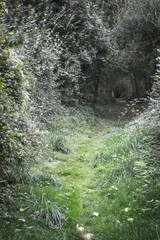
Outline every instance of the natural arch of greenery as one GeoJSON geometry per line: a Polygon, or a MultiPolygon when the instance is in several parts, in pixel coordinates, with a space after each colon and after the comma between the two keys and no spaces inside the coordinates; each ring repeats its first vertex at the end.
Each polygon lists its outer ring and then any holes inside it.
{"type": "Polygon", "coordinates": [[[159,205],[160,201],[159,186],[160,167],[159,163],[160,149],[160,124],[159,120],[160,108],[160,59],[159,55],[160,43],[160,0],[100,0],[53,0],[19,0],[0,0],[0,7],[0,184],[0,223],[1,227],[0,234],[3,240],[33,239],[38,240],[78,240],[86,239],[90,240],[123,239],[146,240],[155,239],[159,240],[160,232],[159,205]]]}

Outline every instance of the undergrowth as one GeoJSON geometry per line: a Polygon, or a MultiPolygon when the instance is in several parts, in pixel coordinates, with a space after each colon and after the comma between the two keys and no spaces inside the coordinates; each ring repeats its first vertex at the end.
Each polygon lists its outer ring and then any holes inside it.
{"type": "MultiPolygon", "coordinates": [[[[61,231],[62,226],[66,223],[66,216],[68,205],[72,205],[72,202],[78,204],[77,195],[78,191],[73,191],[70,203],[65,203],[66,199],[63,196],[64,192],[68,191],[65,186],[65,183],[61,181],[56,173],[53,174],[48,167],[43,167],[39,169],[39,164],[43,165],[43,163],[48,162],[56,165],[59,161],[58,154],[66,156],[70,157],[69,154],[73,152],[72,145],[76,138],[81,137],[86,132],[90,132],[99,129],[103,126],[104,121],[96,118],[92,109],[88,107],[84,108],[69,108],[61,115],[55,115],[51,127],[47,129],[40,128],[35,134],[32,148],[27,150],[28,154],[27,161],[23,164],[11,168],[3,173],[6,174],[4,180],[0,178],[1,190],[1,196],[0,207],[1,217],[0,222],[2,227],[1,230],[1,235],[2,239],[26,239],[59,239],[64,235],[65,240],[65,231],[61,231]],[[63,192],[62,196],[59,196],[59,190],[63,192]],[[54,228],[54,235],[52,232],[54,228]]],[[[62,176],[71,175],[67,169],[63,171],[62,176]]],[[[74,209],[71,217],[68,216],[69,222],[71,222],[76,210],[74,209]]],[[[77,206],[77,213],[78,211],[78,205],[77,206]]]]}
{"type": "Polygon", "coordinates": [[[97,191],[101,200],[98,210],[102,215],[104,221],[96,222],[97,226],[96,233],[101,232],[102,236],[98,239],[132,239],[136,240],[145,239],[160,239],[160,217],[160,195],[159,191],[160,163],[159,164],[160,149],[159,138],[160,134],[159,109],[158,105],[151,103],[150,107],[142,114],[137,118],[127,125],[114,127],[111,132],[107,134],[104,148],[93,157],[90,163],[92,167],[96,170],[95,174],[92,180],[92,187],[96,188],[97,191]]]}

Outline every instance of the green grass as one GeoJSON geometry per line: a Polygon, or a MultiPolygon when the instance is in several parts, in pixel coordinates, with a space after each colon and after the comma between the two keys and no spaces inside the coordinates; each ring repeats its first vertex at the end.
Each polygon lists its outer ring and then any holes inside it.
{"type": "MultiPolygon", "coordinates": [[[[160,199],[158,178],[159,176],[159,166],[154,151],[157,145],[149,129],[143,118],[128,124],[126,120],[119,122],[94,117],[93,113],[85,110],[85,114],[81,114],[76,117],[76,113],[69,114],[66,119],[58,117],[57,123],[52,128],[48,137],[46,133],[40,144],[32,154],[36,160],[35,164],[31,164],[25,171],[21,166],[13,175],[11,180],[15,182],[2,189],[2,197],[3,203],[1,209],[2,216],[0,222],[1,226],[0,239],[5,240],[11,239],[16,240],[22,239],[27,240],[31,239],[38,240],[76,240],[81,239],[82,233],[77,229],[76,225],[83,227],[85,233],[92,233],[95,240],[116,240],[120,239],[127,240],[133,239],[134,240],[160,240],[160,210],[159,205],[160,199]],[[55,131],[56,136],[64,136],[67,143],[67,152],[62,149],[53,149],[52,137],[55,131]],[[23,179],[18,176],[23,169],[23,179]],[[61,123],[64,127],[60,129],[61,123]]],[[[65,141],[60,141],[60,145],[65,147],[65,141]]]]}

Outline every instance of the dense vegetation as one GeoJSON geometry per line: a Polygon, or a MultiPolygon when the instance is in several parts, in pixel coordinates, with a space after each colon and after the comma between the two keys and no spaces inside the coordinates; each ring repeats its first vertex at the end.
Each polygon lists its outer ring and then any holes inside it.
{"type": "Polygon", "coordinates": [[[107,1],[45,0],[21,0],[7,1],[0,0],[0,7],[0,182],[1,194],[0,203],[1,223],[2,229],[0,238],[4,240],[35,239],[39,240],[56,239],[122,239],[147,240],[160,238],[160,212],[159,205],[160,201],[159,186],[160,167],[159,163],[160,149],[160,59],[159,55],[160,41],[160,0],[111,0],[107,1]],[[116,105],[117,98],[126,101],[125,105],[116,105]],[[93,233],[83,237],[83,232],[93,233]]]}

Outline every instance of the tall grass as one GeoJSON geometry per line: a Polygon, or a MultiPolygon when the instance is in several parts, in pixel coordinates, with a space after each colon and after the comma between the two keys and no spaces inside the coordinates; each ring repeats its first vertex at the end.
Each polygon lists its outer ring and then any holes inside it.
{"type": "MultiPolygon", "coordinates": [[[[39,240],[50,239],[66,239],[66,234],[71,236],[73,231],[72,226],[75,222],[76,215],[78,212],[78,191],[74,191],[70,199],[71,203],[68,202],[64,196],[67,189],[65,189],[65,183],[60,180],[56,173],[53,175],[49,168],[42,164],[45,162],[50,162],[54,164],[58,161],[56,155],[58,151],[65,158],[72,151],[71,147],[73,143],[72,141],[81,135],[86,131],[90,131],[97,128],[101,127],[104,122],[100,120],[98,123],[98,118],[96,118],[92,109],[88,108],[76,107],[78,108],[69,108],[64,111],[62,115],[55,115],[52,123],[48,129],[44,129],[43,126],[36,124],[32,132],[34,136],[32,148],[27,150],[28,160],[22,165],[7,170],[5,181],[0,180],[0,184],[4,186],[1,189],[1,197],[2,205],[0,205],[1,216],[0,223],[2,227],[0,232],[2,240],[9,239],[16,240],[21,238],[26,239],[35,239],[39,240]],[[68,216],[67,223],[65,217],[67,212],[68,204],[73,211],[69,213],[73,216],[68,216]],[[60,191],[62,191],[62,196],[58,196],[60,191]],[[61,230],[64,224],[64,231],[61,230]],[[43,166],[39,168],[39,163],[43,166]]],[[[63,169],[63,176],[67,176],[69,170],[63,169]]]]}
{"type": "Polygon", "coordinates": [[[126,240],[130,239],[137,240],[143,239],[147,240],[154,239],[160,240],[160,193],[159,188],[160,166],[160,132],[159,109],[158,105],[151,103],[148,109],[142,114],[130,123],[123,126],[114,127],[112,131],[107,134],[104,148],[91,160],[90,164],[96,171],[94,179],[92,179],[94,187],[97,189],[102,200],[101,204],[99,207],[99,212],[102,212],[105,223],[100,222],[97,231],[102,232],[102,237],[99,239],[121,239],[126,240]]]}
{"type": "Polygon", "coordinates": [[[52,123],[49,128],[44,130],[40,128],[37,135],[37,141],[35,142],[35,146],[30,152],[30,158],[35,160],[37,162],[42,161],[45,159],[49,159],[50,161],[54,161],[55,152],[60,152],[65,154],[69,154],[72,150],[73,141],[77,141],[77,138],[81,135],[86,131],[90,131],[101,128],[104,124],[105,120],[95,116],[93,109],[89,107],[82,107],[80,106],[75,108],[71,107],[64,110],[63,114],[59,115],[55,114],[52,123]]]}

